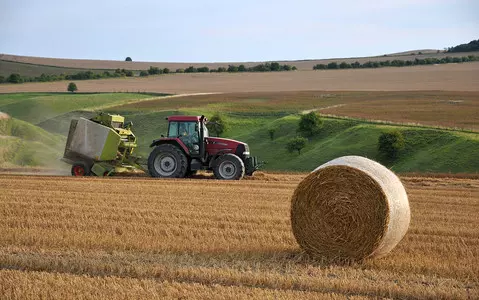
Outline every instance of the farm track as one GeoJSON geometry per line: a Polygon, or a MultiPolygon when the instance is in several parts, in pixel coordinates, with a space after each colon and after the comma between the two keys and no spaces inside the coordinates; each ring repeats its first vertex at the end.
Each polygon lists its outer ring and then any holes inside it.
{"type": "MultiPolygon", "coordinates": [[[[413,91],[430,90],[453,91],[479,91],[479,62],[472,63],[421,66],[397,68],[363,69],[279,72],[259,73],[215,73],[173,74],[140,78],[126,78],[77,81],[79,92],[154,92],[179,94],[188,93],[215,92],[219,93],[238,92],[306,91],[413,91]]],[[[0,84],[0,93],[27,92],[66,92],[66,82],[57,82],[12,84],[0,84]]]]}
{"type": "Polygon", "coordinates": [[[403,177],[411,201],[412,221],[408,233],[401,243],[386,257],[348,266],[334,265],[313,261],[300,251],[290,230],[289,209],[291,195],[304,174],[259,174],[254,179],[235,182],[219,182],[215,180],[156,180],[148,178],[79,178],[65,177],[0,175],[0,293],[7,299],[61,298],[72,297],[116,299],[177,298],[266,299],[270,298],[291,299],[314,298],[343,299],[361,299],[382,297],[430,299],[445,298],[473,299],[479,297],[479,179],[466,179],[403,177]]]}

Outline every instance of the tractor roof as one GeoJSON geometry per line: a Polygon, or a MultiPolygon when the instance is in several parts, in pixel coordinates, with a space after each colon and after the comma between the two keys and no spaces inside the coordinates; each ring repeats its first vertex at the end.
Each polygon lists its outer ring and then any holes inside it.
{"type": "Polygon", "coordinates": [[[197,122],[199,121],[201,117],[199,116],[170,116],[166,119],[169,121],[190,122],[197,122]]]}

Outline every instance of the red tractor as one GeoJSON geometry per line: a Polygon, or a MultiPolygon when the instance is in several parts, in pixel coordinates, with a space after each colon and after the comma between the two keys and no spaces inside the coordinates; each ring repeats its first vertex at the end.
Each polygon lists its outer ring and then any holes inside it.
{"type": "Polygon", "coordinates": [[[256,157],[250,156],[249,148],[246,143],[228,139],[213,137],[209,137],[208,130],[206,126],[207,120],[204,116],[171,116],[167,118],[168,122],[168,132],[167,136],[153,141],[150,147],[155,147],[150,154],[148,160],[148,171],[152,177],[175,178],[183,178],[194,174],[199,170],[212,170],[217,179],[232,180],[237,180],[242,178],[245,174],[250,176],[258,169],[259,165],[256,157]]]}

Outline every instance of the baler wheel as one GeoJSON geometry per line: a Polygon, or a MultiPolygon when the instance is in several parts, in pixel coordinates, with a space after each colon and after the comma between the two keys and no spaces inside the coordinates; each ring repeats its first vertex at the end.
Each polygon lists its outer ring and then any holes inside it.
{"type": "Polygon", "coordinates": [[[81,162],[76,162],[72,165],[71,174],[74,176],[89,176],[90,174],[90,170],[85,163],[81,162]]]}

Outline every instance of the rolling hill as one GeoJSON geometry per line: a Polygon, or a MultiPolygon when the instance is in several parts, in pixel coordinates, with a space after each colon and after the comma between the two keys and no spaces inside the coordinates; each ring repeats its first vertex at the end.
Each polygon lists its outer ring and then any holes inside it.
{"type": "MultiPolygon", "coordinates": [[[[198,115],[203,114],[209,116],[218,111],[222,112],[231,125],[225,136],[247,142],[250,146],[252,153],[268,163],[264,166],[268,170],[295,171],[309,171],[315,166],[341,155],[358,155],[378,159],[377,140],[381,132],[395,129],[401,131],[406,139],[406,148],[395,162],[389,165],[395,171],[404,172],[477,173],[479,166],[477,159],[479,155],[479,133],[437,128],[424,125],[418,126],[399,124],[386,124],[378,122],[351,118],[323,117],[324,126],[320,134],[311,139],[300,155],[286,152],[285,142],[297,134],[296,129],[301,112],[310,109],[321,110],[346,101],[352,103],[364,98],[360,92],[334,95],[322,92],[265,94],[252,93],[165,98],[131,94],[92,94],[86,95],[66,94],[6,94],[0,96],[0,108],[23,121],[10,119],[20,130],[11,130],[11,125],[4,126],[3,134],[9,142],[4,144],[4,165],[38,165],[49,166],[51,162],[61,157],[70,120],[79,116],[90,117],[95,109],[124,115],[128,121],[132,121],[134,130],[139,140],[138,154],[145,157],[150,153],[149,143],[166,132],[166,116],[180,114],[198,115]],[[45,115],[30,114],[24,107],[33,107],[37,111],[46,111],[45,115]],[[21,159],[10,156],[16,152],[25,154],[27,158],[21,159]],[[268,131],[271,127],[276,129],[274,139],[270,139],[268,131]],[[22,143],[12,145],[11,139],[22,143]],[[42,142],[45,146],[30,144],[42,142]],[[13,134],[13,132],[27,132],[22,134],[13,134]]],[[[391,101],[396,93],[371,92],[366,98],[383,98],[378,103],[391,101]]],[[[456,116],[458,124],[462,121],[461,106],[450,106],[450,116],[456,116]]],[[[477,111],[477,105],[466,110],[477,111]]],[[[416,123],[421,123],[420,116],[416,116],[416,123]]],[[[421,98],[421,92],[417,92],[414,97],[421,98]]],[[[423,98],[431,97],[424,93],[423,98]]],[[[373,109],[370,116],[375,116],[373,109]]]]}
{"type": "MultiPolygon", "coordinates": [[[[146,70],[151,66],[171,69],[175,70],[180,68],[184,69],[190,66],[200,67],[205,66],[210,68],[227,67],[230,65],[238,65],[243,64],[248,68],[263,62],[188,62],[184,63],[174,62],[149,62],[137,61],[127,62],[123,60],[99,60],[77,59],[64,59],[39,57],[23,56],[7,54],[0,54],[0,61],[7,61],[13,63],[19,63],[18,67],[25,67],[26,64],[40,68],[57,67],[75,69],[88,69],[113,70],[117,68],[131,70],[146,70]]],[[[462,57],[465,53],[448,53],[441,50],[414,50],[403,52],[367,57],[338,58],[316,59],[308,59],[288,61],[276,61],[281,64],[290,64],[295,66],[300,70],[312,70],[313,66],[317,64],[327,64],[331,62],[340,62],[344,61],[350,63],[357,61],[363,63],[370,61],[381,61],[398,59],[405,60],[410,60],[430,58],[457,57],[462,57]]],[[[466,53],[469,55],[475,55],[479,56],[479,51],[466,53]]],[[[47,73],[48,69],[44,71],[36,70],[35,73],[47,73]]]]}

